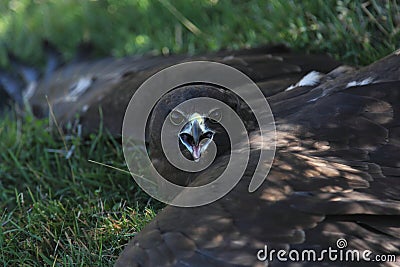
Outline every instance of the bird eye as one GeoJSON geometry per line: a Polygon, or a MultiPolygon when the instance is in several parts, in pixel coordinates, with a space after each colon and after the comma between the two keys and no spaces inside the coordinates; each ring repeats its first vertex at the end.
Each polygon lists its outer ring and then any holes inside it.
{"type": "Polygon", "coordinates": [[[180,112],[176,110],[173,110],[170,114],[170,121],[173,123],[171,124],[177,125],[181,125],[185,118],[184,115],[180,112]]]}
{"type": "Polygon", "coordinates": [[[220,121],[222,118],[222,113],[220,109],[218,108],[216,109],[214,109],[209,112],[209,116],[208,116],[211,120],[213,122],[220,122],[220,121]]]}

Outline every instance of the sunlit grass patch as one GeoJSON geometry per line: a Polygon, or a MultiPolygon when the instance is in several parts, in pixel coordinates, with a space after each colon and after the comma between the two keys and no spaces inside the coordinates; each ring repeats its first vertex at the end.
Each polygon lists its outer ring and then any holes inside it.
{"type": "Polygon", "coordinates": [[[154,201],[140,190],[129,174],[92,163],[88,159],[105,163],[126,170],[120,145],[116,140],[102,131],[85,138],[72,134],[59,137],[57,131],[50,130],[48,120],[35,120],[27,116],[24,121],[14,118],[6,118],[0,122],[0,193],[1,226],[0,237],[0,262],[7,266],[14,265],[30,266],[57,265],[83,265],[96,266],[112,264],[124,244],[151,219],[162,205],[154,201]],[[71,156],[67,159],[64,142],[60,139],[65,139],[67,148],[75,146],[71,156]]]}

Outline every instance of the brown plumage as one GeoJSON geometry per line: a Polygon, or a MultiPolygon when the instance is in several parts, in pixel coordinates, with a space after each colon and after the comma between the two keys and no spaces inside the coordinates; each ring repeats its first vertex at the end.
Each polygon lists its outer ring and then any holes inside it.
{"type": "MultiPolygon", "coordinates": [[[[312,249],[319,251],[330,246],[336,248],[337,238],[345,238],[348,243],[347,249],[370,250],[375,254],[400,254],[400,56],[395,53],[369,66],[356,71],[348,68],[338,69],[323,77],[317,85],[298,87],[285,92],[288,86],[295,83],[312,69],[325,73],[332,71],[338,64],[326,57],[295,55],[277,50],[256,49],[231,55],[227,52],[203,57],[229,64],[243,71],[257,82],[270,104],[275,117],[278,137],[276,155],[270,172],[266,180],[258,190],[250,194],[247,189],[257,157],[251,157],[249,166],[243,178],[233,190],[221,199],[208,205],[194,208],[180,208],[168,206],[128,244],[116,263],[116,266],[266,266],[257,259],[256,253],[266,245],[271,249],[312,249]]],[[[112,92],[120,96],[104,97],[100,100],[92,96],[79,101],[77,109],[89,103],[91,107],[81,116],[88,129],[96,126],[98,105],[102,103],[105,126],[118,133],[124,108],[137,86],[147,77],[161,68],[186,59],[180,57],[165,59],[149,59],[149,66],[142,71],[129,71],[129,66],[116,75],[117,83],[103,81],[104,88],[98,83],[99,92],[88,92],[92,95],[110,96],[112,92]]],[[[212,167],[199,174],[195,181],[209,180],[222,167],[226,157],[222,154],[212,167]]],[[[365,265],[359,262],[326,262],[324,266],[340,266],[365,265]]],[[[59,117],[63,122],[70,119],[72,113],[60,110],[59,117]]],[[[294,266],[322,266],[322,262],[301,262],[294,266]]],[[[395,266],[399,263],[387,263],[369,262],[373,266],[395,266]]],[[[289,262],[272,261],[269,266],[288,266],[289,262]]],[[[94,84],[104,79],[98,76],[94,84]]]]}
{"type": "Polygon", "coordinates": [[[122,123],[125,111],[130,99],[138,87],[150,76],[166,67],[179,63],[194,60],[209,60],[223,63],[234,67],[244,72],[255,81],[264,81],[265,94],[270,95],[285,89],[288,85],[292,84],[319,65],[318,71],[328,72],[340,64],[326,55],[316,55],[310,56],[292,53],[284,46],[266,46],[264,47],[234,51],[223,51],[216,53],[189,57],[184,55],[178,55],[163,57],[136,56],[127,58],[119,59],[110,58],[89,62],[74,63],[61,68],[53,74],[52,79],[40,81],[34,94],[29,101],[36,116],[41,117],[49,115],[47,98],[60,125],[64,125],[66,122],[75,120],[76,113],[80,114],[80,121],[85,132],[92,132],[98,129],[100,122],[99,106],[103,111],[101,115],[104,127],[117,136],[121,134],[122,123]],[[84,90],[76,90],[79,86],[84,90]]]}
{"type": "MultiPolygon", "coordinates": [[[[278,145],[275,159],[271,171],[263,185],[255,192],[249,195],[247,188],[251,173],[250,171],[231,192],[220,200],[206,206],[195,208],[167,207],[141,232],[127,246],[115,266],[265,266],[256,258],[256,253],[266,244],[271,249],[313,249],[318,251],[330,246],[336,249],[336,240],[344,237],[348,242],[348,249],[369,249],[375,254],[400,254],[400,158],[398,152],[400,148],[399,130],[400,124],[400,56],[392,55],[357,72],[352,72],[327,81],[317,87],[299,88],[273,95],[268,98],[276,121],[278,136],[278,145]],[[373,83],[361,86],[345,87],[353,81],[361,81],[370,77],[373,83]]],[[[356,265],[360,262],[327,262],[327,266],[356,265]]],[[[212,177],[216,169],[211,169],[201,175],[207,178],[212,177]]],[[[316,266],[315,262],[301,262],[298,266],[316,266]]],[[[269,266],[287,266],[287,264],[274,261],[269,266]]],[[[396,265],[396,263],[368,263],[372,265],[396,265]]]]}

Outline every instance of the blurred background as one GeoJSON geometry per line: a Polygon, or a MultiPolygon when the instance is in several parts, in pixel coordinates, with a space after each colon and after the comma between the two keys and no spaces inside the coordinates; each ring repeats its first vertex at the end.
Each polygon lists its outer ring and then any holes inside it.
{"type": "MultiPolygon", "coordinates": [[[[339,61],[354,65],[366,65],[400,48],[400,11],[399,2],[395,0],[343,0],[339,1],[311,0],[304,1],[208,0],[92,0],[2,0],[0,4],[0,67],[12,71],[7,55],[9,51],[31,65],[43,69],[46,61],[42,45],[44,39],[55,45],[67,61],[74,58],[79,45],[86,43],[90,53],[97,58],[109,56],[122,57],[135,54],[164,55],[182,53],[194,54],[222,49],[237,49],[271,43],[284,43],[296,51],[307,53],[328,53],[339,61]]],[[[78,134],[66,134],[50,129],[48,119],[38,120],[28,114],[22,118],[12,114],[0,118],[0,266],[112,266],[123,247],[145,224],[151,220],[163,205],[152,199],[138,188],[126,168],[120,143],[99,125],[99,132],[83,138],[78,134]]]]}
{"type": "MultiPolygon", "coordinates": [[[[0,2],[0,39],[3,45],[21,57],[33,63],[41,63],[43,59],[40,47],[41,40],[46,39],[55,44],[67,59],[72,57],[77,44],[84,42],[92,42],[96,56],[114,55],[118,57],[140,53],[166,54],[173,53],[195,53],[205,51],[213,51],[223,48],[235,49],[269,43],[285,43],[297,50],[312,52],[329,52],[344,61],[357,64],[366,64],[394,50],[399,43],[400,16],[399,6],[397,0],[375,1],[346,0],[336,1],[286,1],[272,0],[268,1],[250,0],[243,1],[235,0],[189,0],[183,1],[161,0],[61,0],[12,0],[0,2]]],[[[4,55],[1,64],[6,64],[4,55]]]]}

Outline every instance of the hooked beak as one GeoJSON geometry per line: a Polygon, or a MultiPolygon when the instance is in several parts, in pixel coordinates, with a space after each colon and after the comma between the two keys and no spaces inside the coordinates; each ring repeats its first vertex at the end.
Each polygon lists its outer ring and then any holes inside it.
{"type": "Polygon", "coordinates": [[[195,162],[199,161],[202,153],[206,150],[208,146],[211,142],[214,135],[214,132],[206,127],[196,119],[190,121],[184,126],[182,130],[179,134],[179,138],[181,142],[188,150],[191,154],[195,162]]]}

